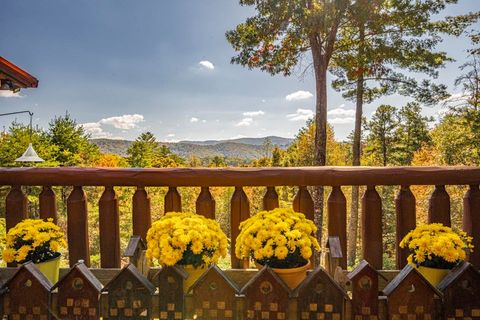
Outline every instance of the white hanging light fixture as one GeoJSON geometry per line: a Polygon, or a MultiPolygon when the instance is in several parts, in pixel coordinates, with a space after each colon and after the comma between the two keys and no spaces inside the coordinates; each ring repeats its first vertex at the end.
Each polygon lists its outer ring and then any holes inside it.
{"type": "Polygon", "coordinates": [[[13,115],[13,114],[28,113],[30,117],[29,132],[29,144],[26,150],[23,154],[23,155],[16,159],[14,160],[17,162],[44,162],[44,160],[38,156],[32,145],[32,123],[33,113],[29,111],[17,111],[19,112],[15,112],[0,114],[0,116],[13,115]]]}

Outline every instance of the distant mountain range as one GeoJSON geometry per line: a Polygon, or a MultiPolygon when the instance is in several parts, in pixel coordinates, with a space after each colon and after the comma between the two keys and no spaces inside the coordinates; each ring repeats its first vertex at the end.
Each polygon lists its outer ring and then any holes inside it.
{"type": "MultiPolygon", "coordinates": [[[[181,141],[177,143],[159,142],[169,147],[172,152],[186,158],[192,155],[202,158],[211,158],[217,156],[222,156],[228,158],[233,158],[245,160],[251,160],[259,158],[265,155],[264,143],[267,138],[271,141],[273,146],[277,146],[280,148],[285,149],[292,143],[293,139],[285,138],[274,136],[259,138],[243,138],[228,140],[189,141],[181,141]]],[[[127,156],[127,150],[134,141],[124,140],[102,139],[91,139],[93,143],[99,146],[101,152],[106,153],[117,154],[123,156],[127,156]]]]}

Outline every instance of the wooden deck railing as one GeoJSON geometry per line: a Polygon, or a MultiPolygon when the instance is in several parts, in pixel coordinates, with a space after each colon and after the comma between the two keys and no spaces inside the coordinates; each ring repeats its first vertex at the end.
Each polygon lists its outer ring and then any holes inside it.
{"type": "MultiPolygon", "coordinates": [[[[169,188],[165,196],[165,211],[181,211],[182,199],[176,187],[202,187],[196,202],[196,211],[208,217],[215,217],[215,202],[208,187],[224,186],[236,188],[231,200],[231,215],[232,249],[234,246],[239,224],[250,215],[249,200],[243,189],[246,185],[267,187],[263,202],[265,210],[279,207],[278,195],[274,186],[299,186],[298,191],[293,201],[294,209],[306,214],[309,218],[313,218],[313,200],[306,186],[331,186],[332,190],[328,198],[328,235],[339,237],[343,252],[346,252],[346,199],[342,191],[342,186],[358,185],[367,187],[362,199],[362,214],[361,221],[363,257],[376,269],[382,269],[382,202],[375,186],[392,185],[401,186],[395,200],[397,217],[396,232],[398,241],[416,224],[416,209],[415,198],[409,187],[413,185],[434,185],[435,189],[430,198],[428,221],[450,225],[450,200],[445,185],[468,185],[469,189],[464,196],[463,219],[463,229],[475,237],[474,247],[480,248],[480,168],[466,167],[303,167],[299,168],[237,168],[213,169],[201,168],[146,169],[62,168],[0,168],[0,185],[10,185],[11,189],[6,198],[6,225],[8,229],[27,216],[27,199],[20,186],[42,186],[43,190],[39,196],[40,216],[44,218],[50,217],[56,219],[56,201],[51,186],[74,186],[67,200],[67,223],[70,266],[81,259],[89,266],[88,218],[87,201],[83,186],[101,186],[105,188],[99,202],[100,255],[102,268],[119,268],[120,262],[119,210],[114,187],[119,186],[137,187],[132,202],[133,233],[144,237],[151,223],[150,202],[145,186],[165,186],[169,188]]],[[[407,254],[404,250],[397,250],[397,269],[404,268],[407,254]]],[[[480,250],[475,250],[470,259],[473,265],[480,266],[480,250]]],[[[232,255],[232,268],[241,268],[243,263],[232,255]]],[[[340,266],[346,268],[345,254],[340,266]]]]}

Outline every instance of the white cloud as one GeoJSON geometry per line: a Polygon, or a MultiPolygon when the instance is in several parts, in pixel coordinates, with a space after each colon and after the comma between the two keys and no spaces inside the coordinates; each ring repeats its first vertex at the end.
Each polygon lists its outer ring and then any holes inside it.
{"type": "Polygon", "coordinates": [[[176,136],[177,135],[173,133],[169,133],[168,135],[167,133],[165,140],[164,138],[164,142],[175,143],[181,140],[175,138],[176,136]]]}
{"type": "Polygon", "coordinates": [[[245,117],[247,118],[244,118],[239,122],[235,125],[239,127],[244,126],[250,126],[253,122],[253,118],[249,117],[245,117]]]}
{"type": "Polygon", "coordinates": [[[208,120],[203,120],[205,119],[201,120],[202,123],[206,123],[207,121],[208,120]]]}
{"type": "Polygon", "coordinates": [[[237,136],[233,136],[229,138],[229,140],[233,140],[238,139],[245,138],[248,136],[242,135],[235,135],[237,136]]]}
{"type": "Polygon", "coordinates": [[[212,62],[211,62],[207,60],[202,60],[204,61],[200,61],[198,64],[202,67],[209,70],[214,70],[215,68],[215,67],[212,62]]]}
{"type": "Polygon", "coordinates": [[[97,139],[100,138],[111,138],[112,134],[103,130],[100,123],[96,122],[92,122],[90,123],[86,123],[80,124],[84,129],[86,133],[91,135],[91,138],[97,139]]]}
{"type": "Polygon", "coordinates": [[[287,117],[289,121],[305,121],[309,119],[313,118],[314,114],[315,113],[311,110],[307,109],[302,109],[300,108],[296,110],[296,113],[286,115],[288,116],[285,117],[287,117]]]}
{"type": "Polygon", "coordinates": [[[199,119],[195,117],[191,117],[190,121],[191,123],[195,123],[199,121],[199,119]]]}
{"type": "Polygon", "coordinates": [[[355,119],[354,117],[350,117],[338,118],[339,117],[331,119],[330,119],[327,121],[331,124],[347,124],[354,123],[355,119]]]}
{"type": "Polygon", "coordinates": [[[243,116],[249,117],[253,117],[260,116],[265,114],[265,112],[261,110],[257,110],[259,111],[251,111],[245,112],[244,111],[243,116]]]}
{"type": "Polygon", "coordinates": [[[345,109],[345,105],[343,104],[338,107],[330,110],[328,110],[327,115],[329,116],[348,117],[354,117],[355,115],[355,110],[353,109],[345,109]]]}
{"type": "Polygon", "coordinates": [[[356,113],[354,109],[345,109],[345,106],[346,105],[342,104],[336,108],[329,110],[328,110],[327,114],[328,118],[328,122],[331,124],[347,124],[354,123],[355,119],[355,113],[356,113]]]}
{"type": "Polygon", "coordinates": [[[124,130],[131,129],[137,127],[137,124],[144,121],[144,116],[139,114],[127,114],[125,115],[120,116],[105,118],[100,120],[99,123],[102,124],[112,125],[114,127],[118,129],[126,129],[124,130]]]}
{"type": "Polygon", "coordinates": [[[23,96],[18,92],[15,93],[9,90],[0,90],[0,97],[7,98],[23,98],[23,96]]]}
{"type": "Polygon", "coordinates": [[[288,101],[295,101],[308,99],[314,96],[313,95],[313,94],[308,91],[299,90],[286,96],[285,99],[288,101]]]}

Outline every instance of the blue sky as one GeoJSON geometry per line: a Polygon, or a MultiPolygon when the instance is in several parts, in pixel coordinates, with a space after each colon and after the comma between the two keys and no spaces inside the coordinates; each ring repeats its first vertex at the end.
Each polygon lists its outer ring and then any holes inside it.
{"type": "MultiPolygon", "coordinates": [[[[135,139],[141,132],[152,131],[160,141],[223,139],[241,137],[260,137],[271,135],[293,137],[314,111],[314,89],[313,74],[300,77],[300,70],[290,77],[274,76],[229,64],[234,51],[225,39],[224,33],[253,13],[251,8],[241,7],[236,0],[185,0],[181,1],[85,0],[26,0],[22,1],[2,0],[0,46],[0,55],[8,59],[28,71],[39,79],[39,88],[23,90],[19,96],[0,96],[0,113],[28,109],[34,112],[34,125],[46,128],[50,119],[67,111],[95,137],[135,139]]],[[[329,120],[334,126],[337,139],[344,139],[353,128],[354,103],[342,99],[340,95],[329,90],[329,120]]],[[[439,81],[449,85],[452,93],[456,93],[453,82],[459,66],[464,62],[469,40],[449,38],[440,47],[457,60],[441,71],[439,81]]],[[[460,4],[448,8],[447,15],[459,14],[478,9],[478,0],[459,0],[460,4]]],[[[393,96],[375,102],[364,108],[368,118],[380,103],[390,103],[401,107],[409,98],[393,96]]],[[[436,116],[441,107],[424,107],[424,113],[436,116]]],[[[15,117],[1,117],[0,127],[8,126],[15,117]]],[[[29,117],[21,115],[16,120],[27,123],[29,117]]]]}

